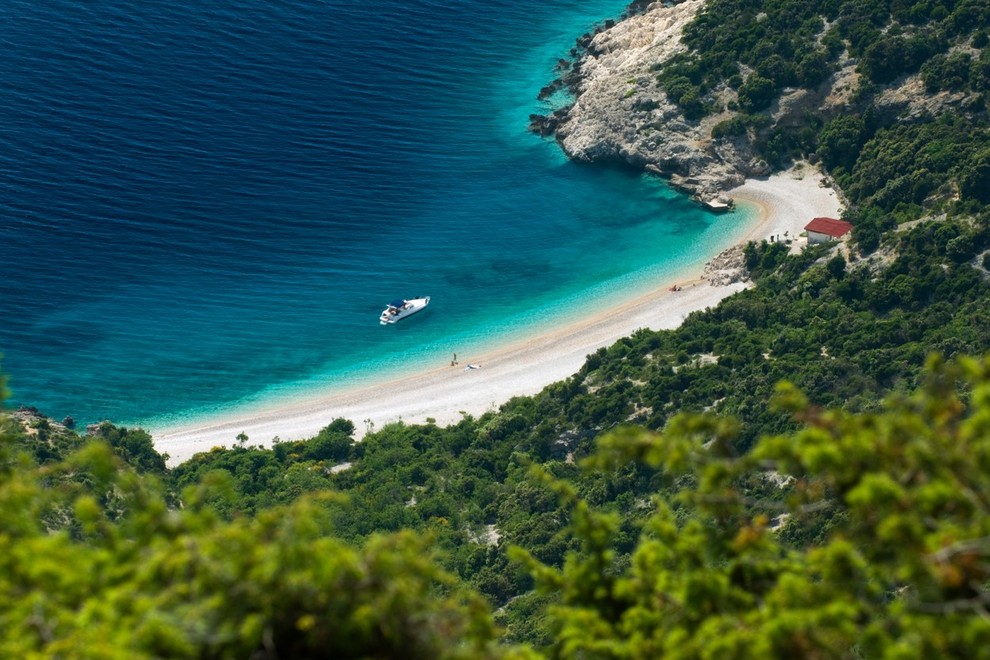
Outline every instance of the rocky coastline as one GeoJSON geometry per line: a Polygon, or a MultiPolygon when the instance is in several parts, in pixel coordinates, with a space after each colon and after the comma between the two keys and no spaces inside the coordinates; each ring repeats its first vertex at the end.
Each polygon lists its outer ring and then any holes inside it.
{"type": "Polygon", "coordinates": [[[659,86],[655,69],[685,49],[680,40],[683,29],[704,8],[704,0],[682,0],[672,3],[639,3],[629,8],[618,22],[606,22],[597,31],[581,36],[571,54],[575,60],[558,62],[559,77],[540,92],[542,100],[565,88],[573,98],[573,103],[545,115],[532,115],[529,129],[543,136],[553,135],[569,158],[583,162],[613,162],[652,172],[667,179],[675,187],[704,200],[719,199],[722,191],[742,183],[746,177],[769,174],[769,166],[756,158],[747,140],[711,140],[711,128],[725,116],[708,117],[700,121],[689,121],[659,86]]]}
{"type": "Polygon", "coordinates": [[[745,259],[742,245],[735,245],[723,251],[705,265],[702,278],[714,287],[728,286],[735,283],[750,281],[749,273],[745,266],[745,259]]]}
{"type": "MultiPolygon", "coordinates": [[[[705,0],[675,0],[671,2],[637,2],[630,6],[619,21],[604,23],[597,31],[581,36],[571,54],[574,59],[558,63],[559,78],[540,91],[543,100],[566,88],[574,102],[544,115],[531,115],[530,130],[544,136],[554,136],[568,157],[580,162],[612,162],[654,173],[701,202],[730,201],[724,192],[743,183],[746,179],[770,175],[772,168],[760,158],[754,146],[754,134],[713,139],[713,126],[737,114],[727,109],[698,120],[689,120],[658,84],[657,69],[686,48],[680,41],[684,28],[704,9],[705,0]]],[[[769,111],[771,126],[800,121],[804,109],[843,103],[840,92],[847,82],[839,72],[818,91],[786,90],[769,111]]],[[[716,91],[715,105],[726,109],[736,97],[735,92],[727,86],[716,91]]]]}

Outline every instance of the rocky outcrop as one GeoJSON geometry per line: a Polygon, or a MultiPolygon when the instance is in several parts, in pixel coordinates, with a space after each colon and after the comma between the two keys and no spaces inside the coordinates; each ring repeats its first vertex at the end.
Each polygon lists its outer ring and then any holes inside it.
{"type": "Polygon", "coordinates": [[[68,417],[60,423],[40,412],[37,408],[28,406],[22,406],[11,413],[11,417],[21,426],[25,433],[30,436],[37,435],[39,428],[50,429],[59,433],[63,433],[74,426],[74,422],[71,417],[68,417]]]}
{"type": "MultiPolygon", "coordinates": [[[[577,161],[611,161],[627,164],[668,178],[671,184],[703,200],[719,199],[722,190],[737,186],[747,178],[769,175],[771,168],[759,158],[753,146],[753,135],[712,139],[712,128],[735,114],[727,110],[696,121],[686,119],[679,107],[670,100],[657,82],[657,69],[686,48],[681,42],[682,29],[704,8],[705,0],[686,0],[676,3],[637,3],[641,13],[631,13],[618,23],[580,40],[576,63],[559,80],[573,92],[574,104],[547,116],[531,117],[531,129],[543,135],[554,134],[567,155],[577,161]]],[[[816,91],[785,90],[769,112],[772,125],[801,125],[805,109],[828,107],[830,101],[840,107],[834,85],[848,83],[849,65],[816,91]]],[[[725,107],[736,98],[735,92],[727,87],[715,91],[712,102],[715,107],[725,107]]]]}
{"type": "Polygon", "coordinates": [[[572,106],[552,117],[556,137],[569,158],[581,161],[618,161],[668,177],[675,186],[700,195],[716,196],[718,190],[740,184],[746,176],[765,171],[765,165],[758,162],[744,140],[729,140],[716,144],[710,138],[712,126],[725,117],[714,117],[698,122],[689,122],[658,86],[656,67],[686,49],[680,40],[682,30],[704,6],[704,0],[688,0],[672,6],[655,3],[594,35],[587,44],[583,55],[574,66],[569,83],[576,99],[572,106]]]}
{"type": "Polygon", "coordinates": [[[970,97],[965,93],[944,91],[929,94],[920,75],[916,74],[904,78],[896,85],[882,92],[877,98],[877,108],[882,113],[899,117],[903,121],[909,122],[922,120],[941,114],[949,108],[960,106],[970,97]]]}
{"type": "MultiPolygon", "coordinates": [[[[531,116],[531,130],[545,136],[554,135],[568,157],[580,161],[613,161],[666,177],[672,185],[707,203],[725,199],[723,192],[749,179],[771,174],[771,167],[761,159],[755,146],[780,128],[795,134],[808,124],[808,114],[826,122],[836,115],[863,112],[868,106],[887,122],[926,121],[949,110],[982,108],[982,98],[972,92],[927,90],[921,74],[906,75],[888,84],[864,86],[854,58],[844,51],[831,63],[832,73],[815,89],[782,89],[770,107],[758,113],[761,119],[722,125],[724,130],[712,131],[720,124],[737,116],[738,93],[726,84],[705,93],[703,104],[718,111],[699,119],[688,119],[661,87],[657,77],[670,60],[687,50],[681,39],[684,30],[705,8],[706,0],[669,0],[665,2],[635,1],[621,20],[580,38],[569,59],[558,64],[559,78],[540,93],[547,99],[565,88],[573,95],[573,104],[548,114],[531,116]]],[[[949,56],[964,55],[977,59],[982,51],[968,42],[951,48],[949,56]]],[[[818,36],[821,40],[831,27],[826,20],[818,36]]],[[[743,78],[753,71],[740,63],[743,78]]],[[[817,163],[816,154],[806,154],[810,163],[817,163]]]]}
{"type": "Polygon", "coordinates": [[[742,247],[737,245],[723,251],[705,265],[703,277],[711,286],[726,286],[734,283],[748,281],[749,274],[745,266],[745,259],[742,247]]]}

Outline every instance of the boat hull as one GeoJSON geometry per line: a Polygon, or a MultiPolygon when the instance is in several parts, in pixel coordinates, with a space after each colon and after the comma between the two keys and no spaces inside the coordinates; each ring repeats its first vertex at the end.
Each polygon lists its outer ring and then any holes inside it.
{"type": "Polygon", "coordinates": [[[393,324],[425,309],[430,301],[430,296],[419,298],[409,299],[390,304],[386,308],[381,314],[379,319],[381,325],[388,325],[393,324]]]}

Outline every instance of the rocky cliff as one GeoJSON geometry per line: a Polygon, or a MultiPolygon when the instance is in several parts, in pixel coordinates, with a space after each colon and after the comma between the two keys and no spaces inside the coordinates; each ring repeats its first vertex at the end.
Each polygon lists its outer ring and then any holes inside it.
{"type": "Polygon", "coordinates": [[[585,39],[583,52],[564,79],[576,98],[572,106],[556,113],[543,132],[553,131],[568,157],[581,161],[615,161],[650,170],[669,178],[675,186],[703,196],[714,197],[719,190],[740,183],[746,176],[766,172],[766,165],[756,162],[746,140],[737,140],[716,144],[710,137],[712,128],[723,116],[709,117],[701,121],[688,121],[658,85],[656,69],[685,48],[679,40],[682,30],[704,6],[704,0],[687,0],[675,5],[655,3],[585,39]]]}
{"type": "MultiPolygon", "coordinates": [[[[754,134],[716,140],[711,137],[714,126],[736,114],[725,110],[696,121],[686,119],[679,107],[670,100],[657,82],[657,69],[685,48],[680,39],[682,30],[704,8],[705,0],[686,0],[673,4],[658,2],[639,7],[624,19],[582,39],[580,56],[559,82],[568,86],[575,97],[574,104],[547,117],[534,117],[533,129],[544,134],[554,134],[569,158],[581,161],[617,161],[665,176],[676,187],[706,200],[719,197],[720,192],[743,182],[745,178],[769,174],[771,168],[759,158],[753,146],[754,134]]],[[[787,90],[770,110],[771,125],[800,120],[802,111],[810,105],[820,106],[842,97],[841,90],[848,82],[846,72],[839,72],[817,91],[787,90]]],[[[715,92],[714,105],[724,108],[737,96],[728,86],[715,92]]]]}

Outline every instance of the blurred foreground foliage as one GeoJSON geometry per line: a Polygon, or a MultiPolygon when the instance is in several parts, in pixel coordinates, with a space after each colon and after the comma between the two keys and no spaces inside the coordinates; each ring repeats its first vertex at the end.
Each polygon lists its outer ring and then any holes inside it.
{"type": "Polygon", "coordinates": [[[6,419],[0,446],[0,649],[2,657],[413,657],[504,657],[508,652],[494,645],[495,629],[483,600],[437,566],[429,538],[408,532],[372,536],[358,547],[335,538],[322,502],[329,494],[300,498],[291,505],[225,521],[209,503],[231,492],[231,480],[217,471],[182,492],[180,508],[168,506],[159,477],[139,473],[124,464],[105,439],[92,440],[60,462],[38,465],[22,447],[22,432],[6,419]]]}
{"type": "Polygon", "coordinates": [[[585,462],[586,470],[609,470],[633,460],[654,466],[685,484],[673,497],[659,497],[634,550],[628,557],[616,550],[617,516],[592,509],[568,484],[544,475],[572,510],[573,528],[583,545],[560,569],[548,567],[521,550],[514,550],[537,574],[540,588],[560,599],[550,610],[555,657],[644,657],[983,657],[990,643],[990,360],[964,359],[948,367],[933,359],[922,389],[912,396],[893,396],[875,413],[828,412],[812,405],[790,384],[779,385],[774,406],[797,417],[802,427],[794,433],[765,437],[743,455],[732,449],[739,425],[710,415],[679,415],[661,435],[623,428],[603,438],[600,451],[585,462]],[[767,497],[767,485],[780,496],[767,497]]]}
{"type": "Polygon", "coordinates": [[[23,448],[23,431],[5,419],[0,449],[0,650],[5,657],[502,657],[966,657],[978,657],[990,642],[990,359],[964,358],[947,364],[932,358],[916,394],[890,396],[876,412],[824,411],[787,383],[778,386],[773,407],[797,420],[797,431],[763,437],[745,452],[737,449],[740,423],[711,414],[677,414],[661,434],[626,426],[606,434],[572,477],[562,478],[553,461],[522,468],[518,489],[565,513],[561,534],[570,541],[557,559],[537,556],[541,550],[514,546],[509,553],[531,573],[538,590],[515,600],[535,647],[515,646],[499,635],[484,597],[440,566],[433,533],[373,533],[358,545],[337,538],[330,518],[341,497],[329,491],[226,521],[211,504],[233,483],[218,470],[182,492],[180,508],[168,506],[159,476],[129,469],[103,439],[95,439],[59,462],[38,465],[23,448]],[[655,493],[625,510],[593,504],[586,484],[631,477],[630,469],[657,476],[655,493]]]}

